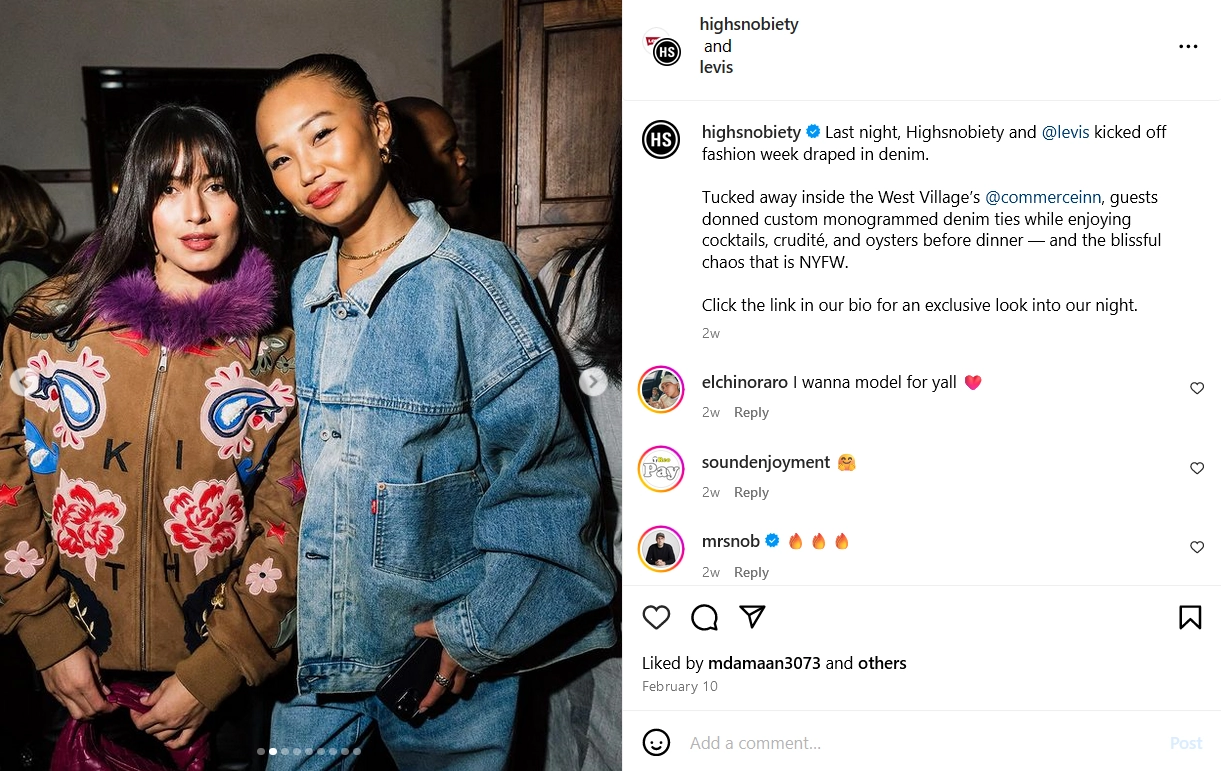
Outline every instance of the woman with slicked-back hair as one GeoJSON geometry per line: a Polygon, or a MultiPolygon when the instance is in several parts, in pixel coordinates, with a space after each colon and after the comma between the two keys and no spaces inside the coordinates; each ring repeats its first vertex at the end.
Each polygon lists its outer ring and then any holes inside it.
{"type": "Polygon", "coordinates": [[[503,766],[513,730],[519,671],[613,643],[614,633],[605,609],[614,594],[614,574],[597,547],[595,507],[599,484],[590,434],[565,404],[558,361],[529,278],[505,245],[450,229],[430,201],[412,201],[404,186],[389,113],[358,64],[340,55],[318,54],[290,63],[273,77],[257,110],[257,135],[277,188],[298,211],[334,234],[330,249],[304,263],[293,283],[292,308],[299,344],[298,381],[303,417],[303,462],[309,490],[302,526],[297,681],[301,695],[276,709],[272,744],[294,750],[271,758],[271,769],[346,767],[376,729],[400,769],[495,769],[503,766]],[[437,638],[443,646],[430,689],[418,704],[423,721],[402,720],[373,694],[382,678],[394,669],[415,636],[437,638]]]}

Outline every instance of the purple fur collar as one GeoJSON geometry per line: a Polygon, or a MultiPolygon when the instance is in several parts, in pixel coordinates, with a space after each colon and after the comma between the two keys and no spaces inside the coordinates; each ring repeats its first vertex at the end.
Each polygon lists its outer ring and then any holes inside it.
{"type": "Polygon", "coordinates": [[[226,342],[230,337],[241,339],[265,332],[275,319],[276,284],[274,270],[269,258],[260,250],[251,246],[245,250],[233,275],[218,281],[206,289],[197,298],[179,299],[160,292],[151,270],[145,269],[116,278],[99,290],[92,304],[92,310],[100,320],[129,327],[143,338],[178,352],[212,341],[226,342]]]}

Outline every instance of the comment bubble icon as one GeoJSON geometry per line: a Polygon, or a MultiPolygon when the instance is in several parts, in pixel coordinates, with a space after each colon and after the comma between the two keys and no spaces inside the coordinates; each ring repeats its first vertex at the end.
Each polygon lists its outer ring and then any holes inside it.
{"type": "Polygon", "coordinates": [[[691,616],[691,621],[694,627],[701,631],[718,631],[718,615],[717,611],[713,606],[706,604],[699,604],[693,610],[691,616]]]}

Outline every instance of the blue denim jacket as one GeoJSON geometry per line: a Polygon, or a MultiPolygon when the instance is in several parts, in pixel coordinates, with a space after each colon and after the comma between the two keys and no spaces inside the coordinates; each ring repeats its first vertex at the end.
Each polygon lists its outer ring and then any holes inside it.
{"type": "Polygon", "coordinates": [[[610,622],[584,625],[577,641],[562,633],[563,646],[534,646],[562,625],[605,606],[613,599],[614,575],[602,555],[578,536],[599,491],[587,436],[566,409],[560,393],[557,357],[527,298],[537,298],[512,254],[500,243],[450,229],[429,202],[410,205],[419,220],[378,273],[339,294],[336,245],[302,265],[293,286],[293,312],[297,338],[297,384],[307,492],[301,530],[298,588],[299,686],[302,692],[371,692],[404,652],[417,622],[435,618],[439,637],[452,657],[468,670],[521,669],[614,643],[610,622]]]}

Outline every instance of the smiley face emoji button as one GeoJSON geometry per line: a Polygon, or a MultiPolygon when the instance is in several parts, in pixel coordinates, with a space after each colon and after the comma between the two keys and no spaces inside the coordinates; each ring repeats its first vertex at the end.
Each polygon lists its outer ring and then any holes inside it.
{"type": "Polygon", "coordinates": [[[841,471],[854,471],[856,468],[856,464],[854,456],[850,454],[842,454],[838,460],[838,469],[841,471]]]}
{"type": "Polygon", "coordinates": [[[660,756],[665,754],[670,747],[670,738],[667,732],[661,729],[656,728],[650,730],[644,735],[643,744],[646,753],[652,756],[660,756]]]}

